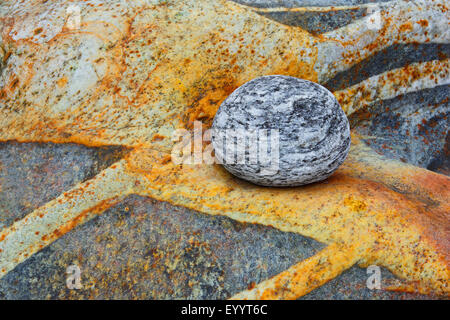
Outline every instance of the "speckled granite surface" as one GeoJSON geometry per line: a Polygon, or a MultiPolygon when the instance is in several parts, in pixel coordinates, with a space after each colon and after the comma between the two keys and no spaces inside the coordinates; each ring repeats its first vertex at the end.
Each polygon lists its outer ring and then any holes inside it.
{"type": "MultiPolygon", "coordinates": [[[[135,299],[223,299],[284,270],[293,264],[311,256],[323,248],[323,244],[297,234],[282,232],[269,227],[240,223],[224,217],[212,217],[184,208],[137,196],[130,196],[113,208],[67,234],[23,263],[0,280],[0,299],[135,299]],[[77,264],[82,272],[82,290],[68,290],[66,284],[66,267],[77,264]]],[[[25,209],[31,211],[51,197],[70,188],[72,184],[83,180],[96,172],[125,151],[118,149],[96,149],[75,145],[2,143],[0,147],[1,152],[0,181],[2,188],[0,192],[0,202],[8,218],[2,221],[6,224],[21,217],[25,209]]],[[[429,299],[433,297],[419,295],[367,289],[366,282],[368,276],[365,269],[354,267],[322,287],[302,298],[307,299],[429,299]]],[[[394,277],[390,272],[382,268],[382,279],[388,281],[394,277]]]]}

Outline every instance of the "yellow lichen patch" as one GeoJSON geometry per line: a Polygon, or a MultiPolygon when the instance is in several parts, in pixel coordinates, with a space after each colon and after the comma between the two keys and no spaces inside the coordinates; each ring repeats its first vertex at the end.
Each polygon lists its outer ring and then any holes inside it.
{"type": "Polygon", "coordinates": [[[66,77],[64,77],[60,78],[57,82],[57,84],[59,87],[63,87],[66,86],[67,82],[68,81],[66,77]]]}
{"type": "Polygon", "coordinates": [[[356,262],[360,254],[355,248],[345,246],[345,245],[332,244],[314,256],[299,263],[272,278],[261,283],[256,287],[250,290],[244,291],[232,297],[232,299],[247,299],[251,300],[256,299],[274,300],[275,299],[295,299],[308,293],[332,279],[351,266],[356,262]]]}
{"type": "Polygon", "coordinates": [[[347,207],[351,208],[352,211],[365,211],[367,207],[366,203],[363,201],[355,199],[352,197],[350,196],[344,199],[344,203],[347,207]]]}

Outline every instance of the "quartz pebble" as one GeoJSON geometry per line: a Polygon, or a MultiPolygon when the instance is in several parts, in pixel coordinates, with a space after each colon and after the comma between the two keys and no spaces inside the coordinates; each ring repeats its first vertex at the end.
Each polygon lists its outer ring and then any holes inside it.
{"type": "Polygon", "coordinates": [[[212,141],[216,157],[230,173],[238,177],[256,184],[266,186],[298,186],[323,180],[330,176],[344,161],[350,148],[350,131],[348,119],[333,94],[317,83],[288,76],[274,75],[260,77],[246,83],[234,91],[221,105],[214,119],[212,141]]]}

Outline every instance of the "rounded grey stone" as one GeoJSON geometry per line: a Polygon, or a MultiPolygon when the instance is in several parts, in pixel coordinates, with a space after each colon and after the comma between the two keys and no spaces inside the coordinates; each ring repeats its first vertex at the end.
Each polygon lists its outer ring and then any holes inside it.
{"type": "Polygon", "coordinates": [[[350,148],[350,131],[348,119],[333,94],[321,85],[309,81],[287,76],[274,75],[257,78],[246,83],[234,91],[221,105],[213,120],[212,141],[216,157],[230,173],[245,180],[264,186],[297,186],[323,180],[330,176],[344,161],[350,148]]]}

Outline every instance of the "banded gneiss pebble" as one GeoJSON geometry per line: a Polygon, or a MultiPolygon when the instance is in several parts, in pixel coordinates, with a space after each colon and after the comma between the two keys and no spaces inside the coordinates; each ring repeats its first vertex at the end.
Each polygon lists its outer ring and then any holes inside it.
{"type": "Polygon", "coordinates": [[[323,180],[330,176],[344,161],[350,148],[350,131],[348,119],[333,94],[317,83],[289,76],[273,75],[256,78],[246,83],[234,91],[221,105],[214,119],[212,140],[216,157],[230,173],[238,177],[259,185],[280,187],[287,186],[298,186],[323,180]]]}

